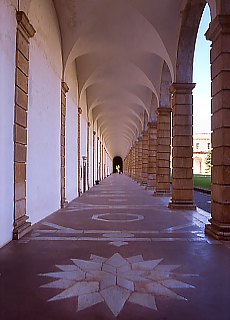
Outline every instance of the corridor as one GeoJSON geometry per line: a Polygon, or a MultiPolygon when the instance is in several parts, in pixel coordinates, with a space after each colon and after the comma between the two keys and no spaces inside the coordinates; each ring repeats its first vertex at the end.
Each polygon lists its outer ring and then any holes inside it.
{"type": "Polygon", "coordinates": [[[204,227],[207,222],[208,216],[206,212],[199,209],[195,211],[172,210],[168,208],[169,197],[152,197],[152,192],[145,189],[125,175],[113,174],[81,196],[69,203],[66,208],[59,210],[33,226],[32,231],[18,241],[13,241],[0,250],[0,320],[19,320],[24,319],[43,320],[81,320],[105,319],[144,320],[152,319],[187,320],[230,320],[229,297],[229,284],[230,246],[229,242],[213,240],[204,235],[204,227]]]}

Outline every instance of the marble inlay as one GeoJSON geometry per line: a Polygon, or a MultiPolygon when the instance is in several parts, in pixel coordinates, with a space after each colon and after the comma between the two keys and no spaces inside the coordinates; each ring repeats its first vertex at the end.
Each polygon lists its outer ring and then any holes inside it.
{"type": "Polygon", "coordinates": [[[92,216],[92,219],[95,220],[109,222],[115,222],[115,223],[119,222],[123,223],[137,221],[145,219],[143,215],[124,213],[106,213],[104,214],[96,214],[92,216]],[[117,216],[117,218],[113,219],[110,218],[110,216],[117,216]],[[120,220],[119,218],[120,216],[120,220]]]}
{"type": "Polygon", "coordinates": [[[181,266],[177,265],[171,265],[161,264],[164,259],[159,259],[144,261],[142,255],[124,258],[118,252],[109,258],[106,258],[94,255],[90,255],[90,260],[71,259],[71,264],[61,265],[56,265],[56,268],[60,271],[41,274],[39,275],[55,279],[56,280],[40,286],[43,288],[54,289],[60,289],[59,293],[51,297],[48,301],[55,301],[64,300],[69,298],[76,297],[77,301],[76,311],[80,311],[99,303],[103,302],[107,305],[115,317],[121,312],[127,301],[150,309],[157,310],[157,299],[163,298],[187,301],[187,299],[181,295],[181,290],[186,289],[194,288],[194,286],[180,280],[174,279],[174,275],[185,277],[190,277],[194,276],[193,274],[187,275],[173,272],[181,266]],[[174,289],[182,289],[178,292],[174,292],[174,289]]]}
{"type": "Polygon", "coordinates": [[[192,230],[185,230],[189,227],[193,227],[194,223],[174,226],[160,230],[126,230],[89,230],[77,229],[66,227],[48,222],[43,222],[43,225],[47,226],[51,229],[35,229],[30,236],[19,241],[19,243],[26,243],[32,240],[41,241],[100,241],[107,242],[111,245],[118,246],[126,245],[131,242],[205,242],[212,245],[219,245],[224,242],[216,240],[208,239],[203,233],[202,229],[192,230]]]}

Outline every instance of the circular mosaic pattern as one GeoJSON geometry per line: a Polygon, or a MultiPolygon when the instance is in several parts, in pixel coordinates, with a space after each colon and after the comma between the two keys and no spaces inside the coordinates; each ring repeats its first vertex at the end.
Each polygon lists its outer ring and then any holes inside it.
{"type": "Polygon", "coordinates": [[[103,214],[97,214],[92,216],[92,219],[95,220],[109,222],[130,222],[142,220],[144,219],[144,217],[143,215],[124,213],[107,213],[103,214]]]}

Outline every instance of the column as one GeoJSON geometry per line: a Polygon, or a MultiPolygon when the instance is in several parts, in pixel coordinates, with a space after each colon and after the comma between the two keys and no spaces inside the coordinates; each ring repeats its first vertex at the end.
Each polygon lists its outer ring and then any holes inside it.
{"type": "Polygon", "coordinates": [[[138,140],[138,182],[141,183],[142,183],[142,137],[139,137],[138,140]]]}
{"type": "Polygon", "coordinates": [[[230,15],[226,15],[224,16],[217,16],[210,25],[209,29],[206,35],[208,39],[212,41],[211,56],[212,99],[212,118],[211,122],[212,126],[212,184],[211,190],[212,198],[212,217],[210,220],[210,224],[206,225],[206,233],[217,239],[230,240],[230,15]]]}
{"type": "Polygon", "coordinates": [[[66,207],[67,203],[66,198],[66,160],[65,156],[66,150],[66,94],[69,90],[69,89],[67,85],[64,81],[61,84],[61,134],[60,138],[61,150],[61,208],[62,208],[66,207]]]}
{"type": "Polygon", "coordinates": [[[24,12],[18,11],[16,14],[17,21],[16,42],[16,67],[15,90],[15,108],[14,131],[14,220],[13,239],[19,239],[28,232],[30,231],[31,223],[27,221],[28,217],[26,213],[26,172],[27,150],[27,119],[28,103],[29,59],[29,49],[30,39],[35,35],[35,31],[24,12]]]}
{"type": "Polygon", "coordinates": [[[173,149],[172,153],[173,159],[172,188],[172,198],[169,207],[173,209],[185,209],[192,210],[196,209],[194,204],[193,177],[193,132],[192,128],[193,122],[192,118],[193,116],[193,102],[192,91],[196,85],[192,83],[173,83],[170,89],[173,96],[172,106],[173,108],[173,149]]]}
{"type": "Polygon", "coordinates": [[[143,132],[142,141],[142,185],[147,186],[148,178],[148,156],[149,152],[148,141],[148,132],[147,130],[143,132]]]}
{"type": "Polygon", "coordinates": [[[135,167],[134,172],[135,170],[134,179],[136,182],[138,178],[138,143],[136,140],[135,145],[134,151],[135,153],[135,161],[134,165],[135,167]]]}
{"type": "Polygon", "coordinates": [[[78,111],[78,194],[80,197],[82,193],[81,186],[81,118],[82,110],[79,106],[78,111]]]}
{"type": "Polygon", "coordinates": [[[156,174],[157,172],[156,179],[156,190],[154,194],[156,196],[171,196],[170,189],[170,165],[171,143],[171,108],[162,107],[157,109],[158,118],[157,119],[157,165],[156,174]]]}
{"type": "Polygon", "coordinates": [[[148,174],[147,189],[152,190],[154,190],[156,187],[156,168],[157,148],[157,123],[155,122],[150,122],[152,123],[148,123],[148,148],[149,152],[148,157],[148,174]]]}
{"type": "Polygon", "coordinates": [[[132,178],[134,181],[135,177],[135,142],[132,147],[132,178]]]}

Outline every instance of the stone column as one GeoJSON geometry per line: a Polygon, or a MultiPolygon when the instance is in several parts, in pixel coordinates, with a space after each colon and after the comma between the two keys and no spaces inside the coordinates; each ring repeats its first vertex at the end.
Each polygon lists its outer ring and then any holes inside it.
{"type": "Polygon", "coordinates": [[[157,165],[156,174],[157,172],[156,179],[156,190],[154,194],[156,196],[171,196],[170,189],[170,165],[171,143],[171,108],[162,107],[157,109],[158,118],[157,119],[157,165]]]}
{"type": "Polygon", "coordinates": [[[173,160],[172,187],[172,198],[168,207],[178,209],[187,209],[192,210],[196,209],[194,204],[193,167],[193,132],[192,128],[193,122],[193,102],[192,91],[195,86],[193,83],[173,83],[170,89],[173,96],[172,106],[173,108],[173,160]]]}
{"type": "Polygon", "coordinates": [[[135,144],[133,144],[132,149],[132,178],[134,181],[135,177],[135,144]]]}
{"type": "Polygon", "coordinates": [[[224,16],[217,16],[212,22],[206,35],[208,39],[212,41],[211,56],[212,99],[212,157],[212,182],[211,186],[212,202],[212,217],[210,220],[211,224],[206,225],[206,233],[217,239],[230,240],[230,15],[224,16]]]}
{"type": "Polygon", "coordinates": [[[26,214],[26,171],[27,149],[27,122],[28,100],[29,52],[29,47],[30,39],[35,35],[35,31],[24,12],[18,11],[16,14],[17,21],[16,42],[16,67],[15,90],[15,108],[14,131],[14,220],[13,239],[18,239],[30,231],[31,223],[27,221],[28,217],[26,214]]]}
{"type": "Polygon", "coordinates": [[[157,123],[153,122],[149,123],[148,124],[148,148],[149,152],[148,157],[148,177],[147,186],[146,188],[150,190],[154,190],[156,187],[156,168],[157,148],[157,123]]]}
{"type": "Polygon", "coordinates": [[[147,130],[143,132],[142,141],[142,185],[147,186],[148,178],[148,157],[149,153],[148,138],[148,132],[147,130]]]}
{"type": "Polygon", "coordinates": [[[130,172],[130,176],[132,179],[132,174],[133,166],[132,168],[133,155],[133,151],[132,146],[129,153],[129,160],[130,172]]]}
{"type": "Polygon", "coordinates": [[[81,188],[81,118],[82,110],[79,106],[78,111],[78,194],[80,197],[82,193],[81,188]]]}
{"type": "Polygon", "coordinates": [[[139,137],[138,146],[138,182],[141,183],[142,183],[142,137],[139,137]]]}
{"type": "Polygon", "coordinates": [[[67,203],[66,198],[66,94],[69,90],[69,89],[67,85],[64,81],[61,84],[61,134],[60,138],[61,148],[61,208],[62,208],[66,207],[67,203]]]}
{"type": "Polygon", "coordinates": [[[134,167],[134,173],[133,178],[136,182],[137,180],[137,166],[138,154],[137,143],[135,140],[134,145],[134,151],[133,149],[134,155],[134,165],[133,163],[134,167]]]}

